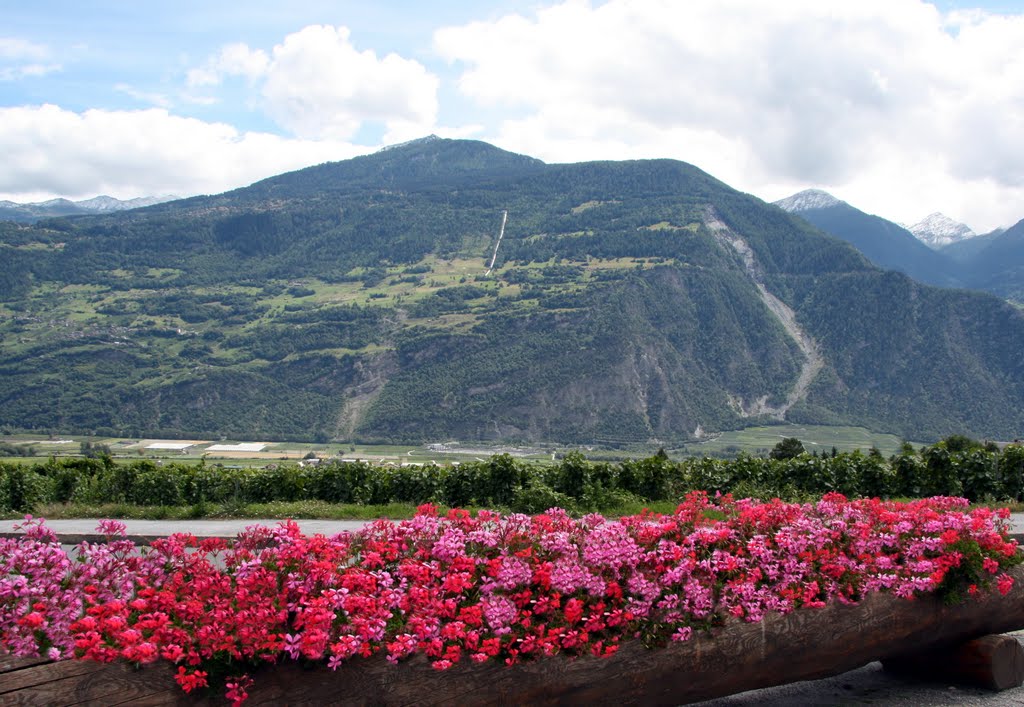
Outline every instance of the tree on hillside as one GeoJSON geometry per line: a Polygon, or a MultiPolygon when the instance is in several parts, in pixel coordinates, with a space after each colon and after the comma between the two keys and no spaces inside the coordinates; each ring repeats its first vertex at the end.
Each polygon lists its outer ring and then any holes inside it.
{"type": "Polygon", "coordinates": [[[979,442],[967,436],[958,434],[947,436],[943,441],[947,450],[951,452],[964,452],[982,446],[979,442]]]}
{"type": "Polygon", "coordinates": [[[80,452],[83,457],[88,458],[101,458],[111,456],[111,450],[108,444],[96,443],[86,440],[80,443],[80,452]]]}
{"type": "Polygon", "coordinates": [[[807,452],[799,439],[790,437],[792,438],[785,438],[775,445],[769,454],[770,459],[782,460],[791,459],[807,452]]]}

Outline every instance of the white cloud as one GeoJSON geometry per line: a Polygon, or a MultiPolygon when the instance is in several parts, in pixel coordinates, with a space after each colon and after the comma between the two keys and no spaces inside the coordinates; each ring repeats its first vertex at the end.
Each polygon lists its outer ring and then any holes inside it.
{"type": "Polygon", "coordinates": [[[201,67],[188,72],[187,81],[191,88],[213,87],[229,76],[243,76],[258,85],[263,110],[281,126],[302,138],[349,140],[366,123],[384,126],[387,141],[399,141],[428,134],[436,122],[438,78],[418,62],[391,53],[381,57],[371,50],[359,51],[351,42],[347,27],[312,25],[289,35],[268,54],[243,44],[227,45],[201,67]]]}
{"type": "Polygon", "coordinates": [[[217,193],[286,171],[333,160],[345,159],[364,152],[368,149],[339,141],[290,139],[264,133],[240,133],[230,125],[174,116],[162,109],[131,111],[88,110],[79,114],[50,104],[45,106],[0,108],[0,154],[5,154],[5,169],[0,171],[0,198],[26,202],[59,195],[74,199],[106,194],[121,198],[170,193],[176,194],[217,193]]]}
{"type": "MultiPolygon", "coordinates": [[[[121,82],[113,90],[158,107],[146,110],[90,110],[75,112],[55,105],[0,107],[0,154],[5,155],[5,169],[0,172],[0,198],[22,201],[61,196],[78,199],[104,193],[123,198],[156,194],[218,193],[279,173],[330,160],[344,159],[375,149],[350,142],[367,123],[382,129],[384,143],[398,142],[430,133],[463,134],[480,130],[479,125],[447,130],[436,126],[438,79],[417,62],[395,55],[356,50],[345,27],[311,26],[287,36],[269,52],[239,43],[225,45],[200,66],[189,71],[182,92],[173,97],[121,82]],[[290,137],[257,132],[242,132],[230,125],[174,115],[167,110],[173,103],[209,105],[218,101],[217,88],[231,78],[242,78],[251,95],[246,104],[261,109],[296,136],[290,137]]],[[[4,61],[49,57],[46,47],[16,40],[0,40],[0,79],[4,78],[4,61]]]]}
{"type": "Polygon", "coordinates": [[[154,92],[141,91],[128,84],[123,83],[119,83],[114,85],[114,90],[125,94],[138,101],[150,104],[164,108],[170,107],[172,102],[166,95],[154,92]]]}
{"type": "Polygon", "coordinates": [[[8,60],[13,59],[43,60],[49,57],[49,51],[46,47],[20,38],[0,37],[0,59],[8,60]]]}
{"type": "Polygon", "coordinates": [[[383,123],[389,130],[421,136],[432,127],[436,117],[438,79],[417,62],[391,53],[379,59],[373,51],[358,51],[349,41],[349,31],[343,27],[311,26],[289,36],[273,50],[273,59],[263,90],[267,110],[278,122],[299,136],[312,137],[326,136],[345,139],[351,138],[363,122],[383,123]]]}
{"type": "Polygon", "coordinates": [[[690,161],[739,188],[770,197],[781,187],[825,186],[871,196],[870,207],[891,218],[913,220],[939,208],[981,230],[1024,217],[1024,71],[1024,18],[975,12],[945,15],[921,0],[861,0],[857,2],[729,0],[613,0],[597,6],[574,0],[521,15],[437,30],[433,41],[439,54],[462,69],[458,88],[469,100],[508,114],[486,137],[502,146],[552,160],[669,156],[690,161]]]}
{"type": "Polygon", "coordinates": [[[202,68],[190,70],[187,74],[187,83],[189,87],[213,86],[219,84],[225,76],[243,76],[253,82],[265,74],[270,63],[266,53],[261,50],[252,50],[246,45],[242,43],[233,43],[224,46],[215,56],[210,58],[202,68]]]}
{"type": "Polygon", "coordinates": [[[0,81],[13,81],[28,78],[35,78],[61,70],[60,64],[22,64],[22,65],[11,67],[0,67],[0,81]]]}
{"type": "Polygon", "coordinates": [[[13,81],[28,78],[35,78],[58,71],[62,68],[60,64],[50,61],[50,50],[45,46],[17,38],[6,38],[0,37],[0,81],[13,81]]]}

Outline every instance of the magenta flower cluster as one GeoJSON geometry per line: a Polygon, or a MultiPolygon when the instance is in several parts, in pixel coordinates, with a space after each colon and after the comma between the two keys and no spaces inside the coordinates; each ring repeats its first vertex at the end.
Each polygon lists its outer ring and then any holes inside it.
{"type": "Polygon", "coordinates": [[[576,520],[558,508],[536,516],[453,510],[443,517],[426,505],[408,522],[375,521],[355,534],[305,536],[291,520],[274,528],[250,527],[233,542],[176,535],[139,549],[123,538],[123,525],[109,520],[99,524],[109,543],[79,545],[72,560],[40,519],[26,518],[23,538],[0,540],[0,652],[144,664],[164,660],[176,665],[178,683],[187,691],[206,687],[218,668],[229,662],[235,672],[224,683],[229,700],[244,701],[253,680],[239,666],[299,658],[325,661],[332,670],[353,656],[382,655],[392,663],[423,653],[439,671],[463,660],[512,663],[557,654],[610,656],[624,640],[685,641],[733,617],[746,621],[835,601],[853,603],[872,591],[907,597],[946,589],[973,595],[994,588],[1006,594],[1014,582],[1005,570],[1020,561],[1016,543],[1007,537],[1006,512],[968,508],[964,499],[936,498],[906,503],[846,499],[833,493],[814,504],[764,503],[691,493],[671,516],[648,513],[612,520],[593,514],[576,520]]]}

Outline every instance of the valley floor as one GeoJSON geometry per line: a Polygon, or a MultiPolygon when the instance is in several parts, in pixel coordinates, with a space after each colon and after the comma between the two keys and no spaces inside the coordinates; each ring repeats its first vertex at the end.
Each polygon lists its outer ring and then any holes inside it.
{"type": "MultiPolygon", "coordinates": [[[[423,445],[364,445],[360,444],[263,441],[172,440],[57,435],[20,434],[0,437],[0,442],[34,447],[35,457],[0,457],[3,462],[40,462],[51,456],[77,456],[82,442],[108,446],[113,457],[120,460],[147,459],[192,463],[204,458],[211,464],[220,463],[226,466],[263,466],[282,461],[296,463],[311,453],[321,458],[358,459],[378,463],[407,464],[446,463],[484,459],[496,454],[509,454],[520,459],[543,462],[567,451],[580,450],[591,460],[640,458],[654,454],[658,447],[638,445],[619,449],[607,449],[595,446],[542,446],[493,445],[481,442],[458,442],[444,441],[423,445]]],[[[710,434],[701,442],[688,444],[685,448],[667,450],[672,457],[697,456],[717,456],[732,457],[740,452],[764,456],[782,439],[792,437],[800,439],[808,451],[830,452],[834,446],[841,453],[860,449],[865,453],[874,447],[887,456],[898,452],[902,441],[897,435],[873,432],[864,428],[784,424],[761,426],[710,434]]],[[[914,441],[918,447],[926,442],[914,441]]]]}

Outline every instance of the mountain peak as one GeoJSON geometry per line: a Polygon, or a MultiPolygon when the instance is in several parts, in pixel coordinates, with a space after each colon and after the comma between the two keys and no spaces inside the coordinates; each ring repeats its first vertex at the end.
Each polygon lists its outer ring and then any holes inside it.
{"type": "Polygon", "coordinates": [[[366,159],[380,163],[392,160],[404,160],[439,159],[451,164],[460,164],[473,170],[484,169],[509,162],[517,164],[543,165],[541,161],[534,158],[510,152],[488,143],[477,140],[444,138],[432,134],[427,136],[383,147],[371,154],[355,160],[366,159]]]}
{"type": "Polygon", "coordinates": [[[939,212],[934,212],[919,222],[907,228],[920,240],[933,248],[938,248],[976,236],[972,229],[965,225],[950,218],[939,212]]]}
{"type": "Polygon", "coordinates": [[[429,184],[448,184],[503,174],[523,174],[541,169],[545,166],[540,160],[506,151],[482,141],[444,138],[432,135],[385,147],[376,152],[337,162],[329,162],[272,177],[236,191],[250,199],[279,198],[307,198],[319,193],[371,189],[410,189],[429,184]]]}
{"type": "Polygon", "coordinates": [[[426,136],[381,147],[375,152],[380,153],[402,148],[426,144],[441,140],[441,138],[435,134],[431,134],[426,136]]]}
{"type": "Polygon", "coordinates": [[[787,212],[796,213],[817,209],[827,208],[845,203],[825,191],[818,189],[807,189],[773,203],[787,212]]]}

